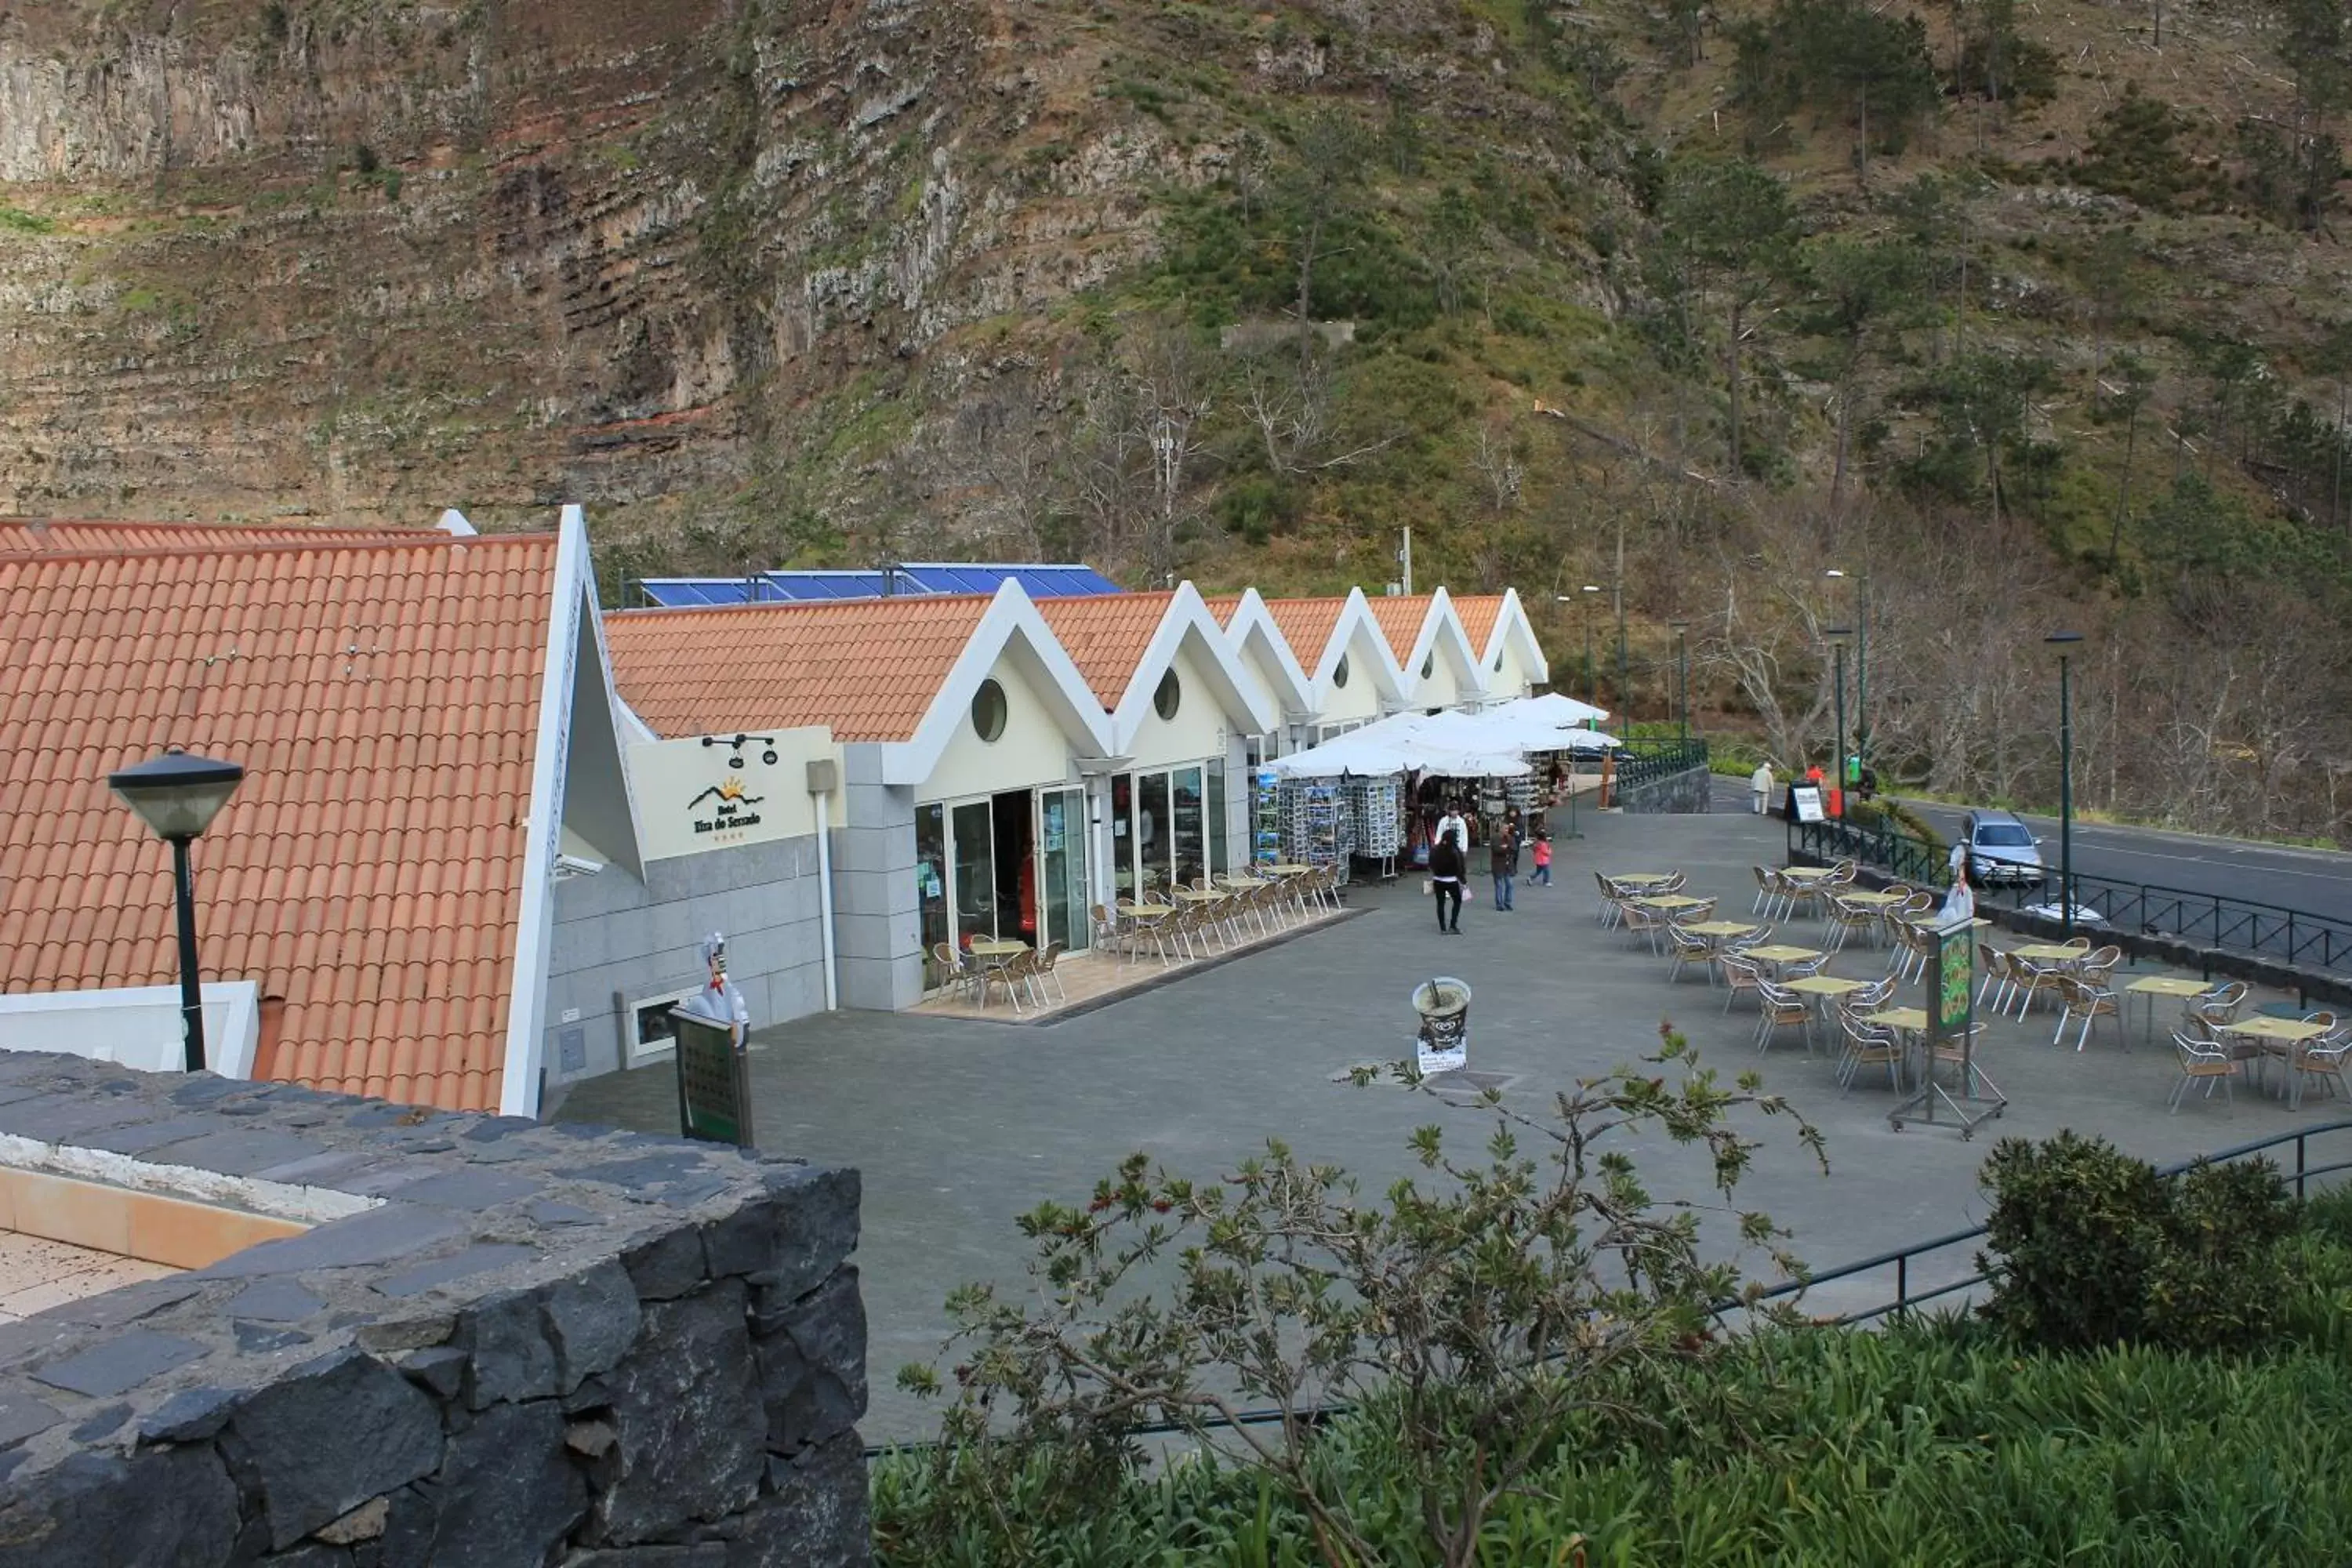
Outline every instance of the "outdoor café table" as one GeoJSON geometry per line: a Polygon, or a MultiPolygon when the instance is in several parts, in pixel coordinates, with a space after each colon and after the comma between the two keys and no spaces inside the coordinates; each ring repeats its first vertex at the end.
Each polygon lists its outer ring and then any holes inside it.
{"type": "Polygon", "coordinates": [[[1820,951],[1785,944],[1768,944],[1745,949],[1742,957],[1769,963],[1777,970],[1780,964],[1813,960],[1824,956],[1820,951]]]}
{"type": "Polygon", "coordinates": [[[2061,944],[2032,944],[2017,947],[2011,951],[2011,956],[2043,963],[2064,963],[2078,961],[2085,955],[2087,950],[2061,944]]]}
{"type": "Polygon", "coordinates": [[[1244,890],[1254,890],[1272,885],[1269,880],[1242,874],[1230,874],[1223,879],[1225,886],[1230,889],[1244,890]]]}
{"type": "MultiPolygon", "coordinates": [[[[2220,1033],[2244,1037],[2253,1041],[2264,1053],[2291,1060],[2294,1046],[2326,1033],[2331,1025],[2258,1015],[2234,1023],[2215,1026],[2220,1033]]],[[[2298,1075],[2289,1072],[2289,1108],[2300,1108],[2300,1082],[2298,1075]]]]}
{"type": "Polygon", "coordinates": [[[2158,996],[2183,1000],[2201,994],[2210,988],[2211,982],[2178,976],[2152,975],[2135,980],[2124,987],[2126,991],[2141,994],[2147,997],[2147,1013],[2144,1039],[2152,1040],[2153,1022],[2158,996]]]}
{"type": "Polygon", "coordinates": [[[1679,894],[1641,898],[1629,900],[1644,908],[1670,913],[1675,910],[1699,907],[1710,901],[1700,898],[1679,894]]]}
{"type": "MultiPolygon", "coordinates": [[[[1027,943],[1016,940],[1002,939],[974,939],[967,944],[967,952],[975,961],[981,961],[983,974],[1000,969],[1015,955],[1029,951],[1027,943]]],[[[987,987],[984,983],[981,988],[981,1006],[984,1009],[987,1004],[987,987]]]]}
{"type": "Polygon", "coordinates": [[[1905,1037],[1906,1059],[1909,1048],[1921,1043],[1931,1023],[1924,1008],[1896,1007],[1865,1015],[1863,1021],[1897,1031],[1905,1037]]]}
{"type": "Polygon", "coordinates": [[[1871,982],[1830,975],[1817,974],[1785,982],[1785,988],[1804,995],[1813,1003],[1816,1012],[1827,1023],[1829,1006],[1835,999],[1867,987],[1871,982]]]}
{"type": "Polygon", "coordinates": [[[1264,866],[1262,869],[1275,876],[1286,878],[1303,874],[1314,868],[1310,865],[1300,863],[1276,863],[1264,866]]]}
{"type": "Polygon", "coordinates": [[[1902,902],[1905,896],[1884,891],[1857,891],[1838,894],[1840,900],[1845,903],[1866,908],[1882,909],[1902,902]]]}
{"type": "Polygon", "coordinates": [[[1709,921],[1685,925],[1680,929],[1691,933],[1718,939],[1727,939],[1747,934],[1759,929],[1757,925],[1731,921],[1709,921]]]}
{"type": "Polygon", "coordinates": [[[1780,868],[1780,875],[1792,880],[1805,881],[1817,880],[1833,875],[1834,868],[1823,867],[1786,867],[1780,868]]]}
{"type": "Polygon", "coordinates": [[[1672,880],[1674,873],[1639,873],[1607,874],[1606,879],[1612,886],[1636,891],[1672,880]]]}

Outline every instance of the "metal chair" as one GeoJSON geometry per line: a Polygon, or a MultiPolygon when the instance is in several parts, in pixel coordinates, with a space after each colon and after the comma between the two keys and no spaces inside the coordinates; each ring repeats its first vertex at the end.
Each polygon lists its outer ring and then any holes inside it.
{"type": "Polygon", "coordinates": [[[2176,1114],[2180,1101],[2190,1084],[2202,1079],[2206,1085],[2205,1097],[2210,1099],[2212,1083],[2219,1079],[2233,1112],[2234,1109],[2234,1079],[2241,1074],[2238,1061],[2225,1047],[2197,1039],[2179,1030],[2170,1033],[2183,1075],[2168,1100],[2168,1112],[2176,1114]]]}
{"type": "Polygon", "coordinates": [[[1757,1043],[1759,1053],[1768,1051],[1778,1030],[1790,1026],[1801,1026],[1804,1031],[1804,1041],[1809,1056],[1812,1047],[1812,1013],[1801,994],[1759,978],[1756,988],[1759,1003],[1757,1043]]]}
{"type": "Polygon", "coordinates": [[[1724,978],[1727,993],[1724,1013],[1727,1016],[1733,1004],[1741,993],[1758,994],[1764,977],[1760,964],[1727,951],[1717,954],[1716,963],[1724,978]]]}
{"type": "Polygon", "coordinates": [[[2352,1028],[2336,1024],[2334,1014],[2317,1013],[2307,1016],[2305,1022],[2326,1022],[2333,1026],[2328,1033],[2303,1043],[2290,1059],[2290,1108],[2300,1109],[2305,1080],[2315,1078],[2329,1085],[2330,1091],[2352,1100],[2352,1089],[2344,1077],[2346,1056],[2352,1051],[2352,1028]]]}
{"type": "Polygon", "coordinates": [[[1851,1015],[1843,1015],[1842,1021],[1845,1040],[1838,1072],[1843,1092],[1850,1092],[1855,1077],[1865,1067],[1884,1066],[1888,1072],[1890,1088],[1899,1089],[1903,1050],[1899,1038],[1893,1030],[1864,1023],[1851,1015]]]}
{"type": "Polygon", "coordinates": [[[969,995],[974,988],[975,973],[951,943],[942,942],[932,944],[931,952],[934,960],[942,972],[940,991],[950,995],[960,994],[969,995]]]}
{"type": "Polygon", "coordinates": [[[1668,978],[1670,984],[1677,981],[1685,966],[1695,965],[1704,970],[1709,966],[1715,955],[1713,948],[1705,937],[1690,933],[1678,925],[1670,925],[1665,932],[1671,945],[1673,961],[1668,978]]]}
{"type": "Polygon", "coordinates": [[[2059,1044],[2067,1026],[2078,1016],[2082,1022],[2076,1047],[2078,1054],[2084,1049],[2095,1020],[2101,1016],[2116,1018],[2119,1040],[2128,1046],[2122,1026],[2121,1003],[2117,993],[2110,987],[2063,971],[2056,975],[2056,987],[2063,1003],[2061,1016],[2052,1038],[2052,1045],[2059,1044]]]}

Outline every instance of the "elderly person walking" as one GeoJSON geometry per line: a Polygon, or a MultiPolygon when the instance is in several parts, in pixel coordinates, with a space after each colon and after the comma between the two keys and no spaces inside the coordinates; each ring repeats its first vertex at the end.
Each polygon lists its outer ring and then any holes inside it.
{"type": "Polygon", "coordinates": [[[1753,814],[1765,815],[1769,808],[1769,801],[1774,783],[1773,772],[1769,760],[1760,761],[1751,776],[1750,783],[1753,814]]]}

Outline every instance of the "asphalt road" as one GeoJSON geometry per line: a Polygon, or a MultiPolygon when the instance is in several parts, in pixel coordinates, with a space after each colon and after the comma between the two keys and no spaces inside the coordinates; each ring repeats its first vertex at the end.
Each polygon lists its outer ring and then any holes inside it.
{"type": "MultiPolygon", "coordinates": [[[[2145,828],[2076,824],[2073,837],[2076,877],[2136,883],[2275,906],[2352,924],[2352,855],[2145,828]]],[[[2027,815],[2022,818],[2043,843],[2044,860],[2054,876],[2059,861],[2059,825],[2055,818],[2027,815]]],[[[1948,840],[1958,834],[1964,808],[1915,802],[1911,805],[1948,840]]],[[[1717,811],[1748,809],[1748,795],[1743,784],[1718,777],[1713,804],[1717,811]]],[[[2085,890],[2082,902],[2097,904],[2095,894],[2085,890]]]]}

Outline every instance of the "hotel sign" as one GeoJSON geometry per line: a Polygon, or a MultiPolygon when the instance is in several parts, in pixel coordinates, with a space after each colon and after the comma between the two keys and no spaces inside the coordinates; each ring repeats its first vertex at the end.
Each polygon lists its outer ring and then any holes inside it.
{"type": "Polygon", "coordinates": [[[688,803],[691,832],[697,836],[719,835],[728,836],[712,841],[728,842],[761,824],[762,818],[758,809],[765,797],[748,795],[742,777],[730,774],[719,784],[707,787],[688,803]]]}

